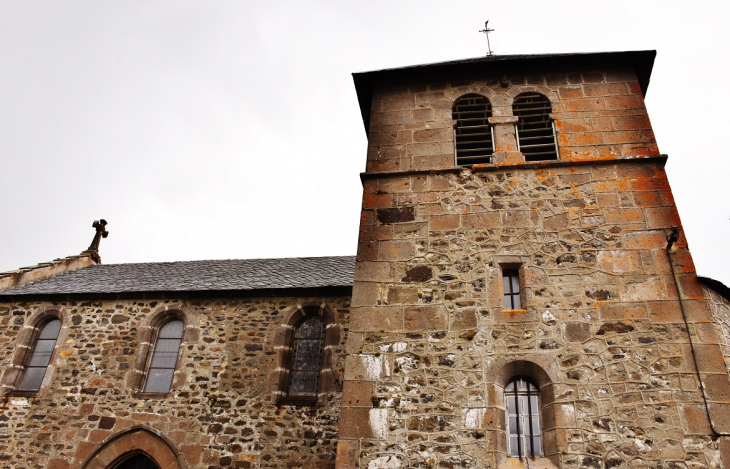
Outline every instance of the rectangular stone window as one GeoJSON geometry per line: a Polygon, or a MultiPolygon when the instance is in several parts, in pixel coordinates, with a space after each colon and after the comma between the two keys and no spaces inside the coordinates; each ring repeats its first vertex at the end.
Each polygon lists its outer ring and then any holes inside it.
{"type": "Polygon", "coordinates": [[[515,269],[503,269],[503,285],[504,307],[506,309],[522,309],[522,306],[520,298],[520,291],[519,270],[515,269]]]}

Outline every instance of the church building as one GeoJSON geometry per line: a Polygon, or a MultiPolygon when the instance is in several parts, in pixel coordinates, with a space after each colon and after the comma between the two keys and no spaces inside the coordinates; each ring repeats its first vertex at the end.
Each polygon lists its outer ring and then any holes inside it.
{"type": "Polygon", "coordinates": [[[313,468],[668,469],[730,468],[730,288],[696,274],[664,168],[668,157],[659,152],[645,105],[655,51],[495,56],[353,74],[368,142],[357,256],[122,264],[101,264],[99,239],[106,236],[105,220],[95,221],[96,235],[89,249],[77,255],[0,275],[0,468],[101,469],[313,468]]]}

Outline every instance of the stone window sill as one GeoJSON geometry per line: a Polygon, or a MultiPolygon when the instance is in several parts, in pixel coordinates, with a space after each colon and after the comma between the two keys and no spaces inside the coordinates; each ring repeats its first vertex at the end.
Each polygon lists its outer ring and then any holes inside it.
{"type": "Polygon", "coordinates": [[[509,457],[503,462],[499,464],[498,469],[558,469],[556,465],[549,459],[543,456],[543,457],[532,458],[522,457],[524,458],[513,457],[509,457]]]}
{"type": "Polygon", "coordinates": [[[8,391],[6,395],[10,397],[21,397],[32,398],[37,396],[40,392],[40,390],[10,390],[12,391],[8,391]]]}
{"type": "Polygon", "coordinates": [[[168,398],[172,396],[172,392],[163,393],[143,392],[133,392],[133,397],[140,399],[164,399],[168,398]]]}

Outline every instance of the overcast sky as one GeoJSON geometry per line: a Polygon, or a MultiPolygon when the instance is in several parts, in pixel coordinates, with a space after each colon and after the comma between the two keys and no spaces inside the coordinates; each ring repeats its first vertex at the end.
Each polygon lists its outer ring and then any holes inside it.
{"type": "Polygon", "coordinates": [[[495,54],[520,54],[657,49],[658,53],[646,101],[661,152],[669,155],[667,171],[699,273],[730,284],[730,155],[727,149],[729,95],[727,50],[730,1],[614,1],[415,1],[371,0],[367,2],[327,1],[0,1],[0,234],[0,272],[81,252],[93,238],[92,220],[105,217],[111,235],[100,244],[103,263],[119,263],[202,259],[350,255],[356,251],[361,193],[359,174],[365,167],[366,139],[350,73],[480,56],[486,52],[486,39],[478,32],[489,18],[495,54]]]}

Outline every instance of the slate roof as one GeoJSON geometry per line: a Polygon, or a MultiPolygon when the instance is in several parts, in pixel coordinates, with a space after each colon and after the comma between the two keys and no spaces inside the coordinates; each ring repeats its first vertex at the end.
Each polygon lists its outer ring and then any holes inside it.
{"type": "Polygon", "coordinates": [[[10,289],[0,292],[0,296],[126,293],[137,292],[187,292],[314,288],[335,287],[352,287],[355,262],[355,256],[330,257],[230,260],[212,260],[173,262],[95,265],[10,289]]]}

